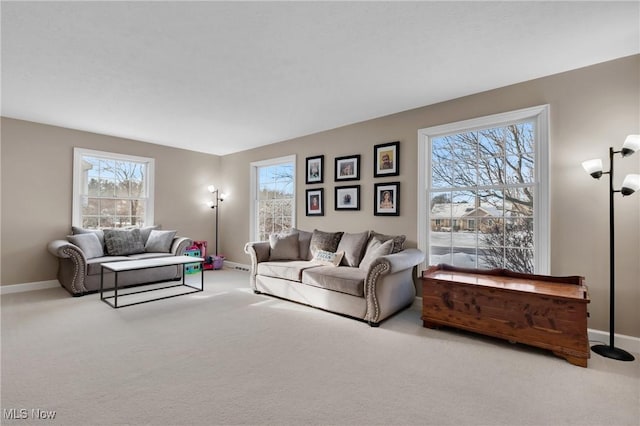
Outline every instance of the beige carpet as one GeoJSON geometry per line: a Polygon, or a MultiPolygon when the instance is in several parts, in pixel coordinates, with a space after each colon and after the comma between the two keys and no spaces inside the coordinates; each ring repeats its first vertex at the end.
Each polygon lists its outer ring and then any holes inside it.
{"type": "Polygon", "coordinates": [[[250,292],[247,273],[226,270],[206,272],[206,292],[116,310],[99,301],[98,294],[74,299],[60,288],[1,296],[2,356],[1,401],[4,424],[133,425],[247,424],[396,425],[636,425],[640,424],[640,362],[624,363],[592,355],[588,369],[576,367],[548,352],[452,330],[422,329],[419,309],[408,309],[374,329],[361,322],[250,292]],[[56,412],[53,422],[34,419],[32,409],[56,412]],[[13,414],[27,413],[27,420],[7,420],[13,414]]]}

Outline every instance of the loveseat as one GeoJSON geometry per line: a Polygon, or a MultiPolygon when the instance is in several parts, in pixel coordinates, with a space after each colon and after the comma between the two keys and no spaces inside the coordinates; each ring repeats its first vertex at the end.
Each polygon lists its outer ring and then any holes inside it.
{"type": "Polygon", "coordinates": [[[416,248],[404,248],[405,237],[380,234],[373,231],[354,234],[339,232],[327,232],[316,230],[311,232],[294,229],[288,233],[271,235],[269,241],[247,243],[244,250],[251,258],[250,283],[255,293],[263,293],[365,321],[374,328],[383,320],[412,304],[416,295],[413,277],[413,268],[424,260],[424,253],[416,248]]]}
{"type": "MultiPolygon", "coordinates": [[[[58,258],[58,270],[57,277],[62,287],[74,296],[79,296],[99,290],[101,277],[101,263],[183,255],[186,248],[194,244],[191,239],[174,235],[176,231],[163,231],[157,226],[140,228],[124,229],[89,229],[73,227],[72,232],[65,240],[54,240],[48,244],[48,251],[58,258]]],[[[123,286],[182,279],[182,266],[171,265],[162,267],[122,272],[118,274],[118,285],[123,286]]],[[[105,271],[104,288],[113,287],[112,272],[105,271]]]]}

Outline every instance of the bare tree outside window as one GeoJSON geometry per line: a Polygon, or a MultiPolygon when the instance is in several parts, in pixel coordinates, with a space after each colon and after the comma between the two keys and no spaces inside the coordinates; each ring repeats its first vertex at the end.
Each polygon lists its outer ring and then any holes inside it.
{"type": "Polygon", "coordinates": [[[430,231],[430,257],[433,263],[448,263],[463,267],[501,268],[530,273],[534,271],[534,199],[535,177],[535,126],[533,120],[498,127],[438,137],[431,140],[430,231]]]}
{"type": "Polygon", "coordinates": [[[124,161],[104,158],[85,156],[82,161],[85,172],[86,192],[83,197],[82,212],[82,226],[89,228],[118,228],[132,226],[143,226],[147,199],[146,194],[146,164],[130,161],[124,161]]]}
{"type": "Polygon", "coordinates": [[[259,167],[258,172],[258,200],[257,219],[258,223],[257,234],[258,239],[262,241],[268,240],[270,233],[279,233],[290,229],[293,225],[294,204],[295,200],[294,196],[295,186],[293,169],[294,165],[289,163],[276,165],[259,167]]]}

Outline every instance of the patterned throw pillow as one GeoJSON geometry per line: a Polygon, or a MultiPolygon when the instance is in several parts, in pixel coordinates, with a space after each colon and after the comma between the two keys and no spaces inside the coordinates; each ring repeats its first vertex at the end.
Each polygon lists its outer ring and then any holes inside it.
{"type": "Polygon", "coordinates": [[[335,253],[322,250],[318,250],[312,261],[314,262],[330,266],[334,266],[337,267],[340,263],[344,256],[344,252],[340,251],[335,253]]]}
{"type": "Polygon", "coordinates": [[[338,232],[332,233],[320,231],[316,229],[313,233],[310,244],[310,251],[312,256],[315,257],[317,252],[321,250],[327,251],[335,253],[336,252],[341,238],[344,232],[338,232]]]}
{"type": "Polygon", "coordinates": [[[105,229],[104,232],[105,243],[108,255],[125,255],[145,252],[145,248],[139,228],[134,229],[127,230],[111,229],[105,229]]]}
{"type": "Polygon", "coordinates": [[[148,238],[145,247],[145,252],[164,253],[169,253],[175,236],[176,232],[175,230],[169,230],[163,231],[152,229],[154,230],[150,230],[148,238]]]}

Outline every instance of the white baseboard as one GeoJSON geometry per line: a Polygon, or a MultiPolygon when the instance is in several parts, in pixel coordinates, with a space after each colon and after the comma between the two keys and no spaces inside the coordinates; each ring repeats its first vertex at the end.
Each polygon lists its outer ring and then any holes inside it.
{"type": "Polygon", "coordinates": [[[224,264],[224,268],[227,269],[231,269],[235,270],[246,271],[246,272],[250,271],[250,265],[243,264],[235,262],[227,261],[225,259],[224,264]]]}
{"type": "Polygon", "coordinates": [[[56,280],[50,280],[46,281],[43,281],[26,283],[0,286],[0,295],[23,292],[53,288],[60,287],[60,283],[56,280]]]}
{"type": "MultiPolygon", "coordinates": [[[[623,349],[629,352],[640,353],[640,338],[616,333],[614,337],[615,343],[614,341],[615,347],[623,349]]],[[[609,344],[609,332],[592,329],[588,329],[588,337],[591,345],[596,343],[609,344]]]]}

